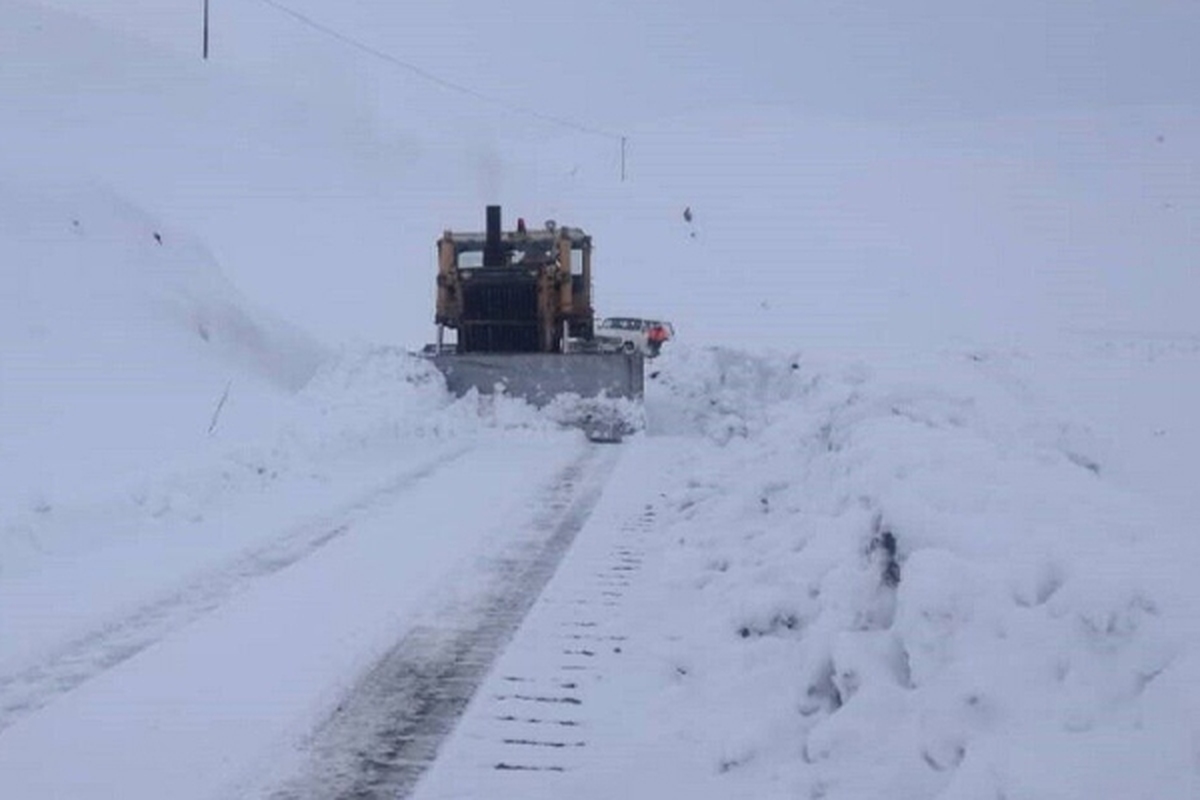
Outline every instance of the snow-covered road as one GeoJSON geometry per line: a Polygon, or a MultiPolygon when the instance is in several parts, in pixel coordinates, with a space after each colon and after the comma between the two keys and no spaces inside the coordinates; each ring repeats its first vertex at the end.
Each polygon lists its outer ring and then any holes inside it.
{"type": "MultiPolygon", "coordinates": [[[[590,516],[620,455],[616,449],[592,446],[556,474],[534,498],[537,510],[532,518],[518,523],[492,546],[482,546],[473,566],[449,574],[436,602],[427,602],[418,622],[358,682],[296,753],[302,764],[297,774],[268,794],[275,798],[404,797],[434,760],[443,738],[452,730],[464,708],[590,516]]],[[[285,766],[296,759],[281,759],[285,766]]]]}
{"type": "MultiPolygon", "coordinates": [[[[691,449],[686,441],[640,438],[626,445],[622,469],[615,474],[585,529],[466,710],[459,725],[413,795],[418,800],[497,797],[548,798],[587,796],[589,791],[607,794],[628,759],[629,724],[645,713],[645,704],[635,694],[623,695],[631,683],[658,675],[658,664],[643,635],[645,619],[660,609],[663,555],[672,542],[665,527],[672,515],[665,513],[686,480],[678,459],[691,449]]],[[[641,796],[681,796],[681,785],[664,785],[659,793],[651,779],[640,788],[641,796]]]]}
{"type": "Polygon", "coordinates": [[[32,511],[31,536],[71,546],[0,582],[0,797],[305,799],[330,797],[549,798],[908,797],[1058,796],[1195,797],[1196,600],[1190,568],[1200,556],[1186,516],[1166,506],[1167,494],[1144,493],[1124,447],[1189,450],[1182,417],[1160,411],[1130,425],[1118,448],[1045,398],[1044,386],[1076,387],[1075,374],[1119,377],[1134,365],[1164,379],[1193,364],[1198,349],[1147,362],[1121,350],[1082,348],[1065,357],[991,350],[870,353],[871,358],[680,348],[656,361],[645,404],[649,428],[618,446],[598,446],[516,401],[396,402],[443,391],[405,354],[378,350],[332,371],[328,385],[389,388],[315,420],[306,437],[261,455],[239,446],[213,492],[201,478],[162,477],[142,502],[32,511]],[[97,530],[132,529],[93,542],[79,514],[119,506],[124,517],[96,520],[97,530]],[[68,541],[53,527],[61,517],[79,536],[68,541]]]}
{"type": "MultiPolygon", "coordinates": [[[[465,645],[472,662],[454,675],[460,708],[584,521],[620,451],[586,446],[573,436],[542,440],[496,440],[474,447],[458,444],[414,458],[348,495],[298,524],[282,518],[252,535],[212,542],[208,558],[196,558],[194,542],[190,572],[162,559],[171,584],[145,583],[155,589],[99,614],[78,611],[112,596],[100,585],[70,592],[51,569],[6,592],[3,672],[0,678],[0,769],[7,797],[205,797],[262,789],[263,776],[290,777],[283,796],[326,796],[348,786],[400,780],[385,765],[342,762],[340,736],[374,739],[378,749],[407,760],[381,728],[359,725],[385,704],[396,708],[429,688],[381,680],[381,674],[403,675],[416,659],[457,663],[465,645]],[[42,614],[6,613],[22,605],[41,607],[42,614]]],[[[415,724],[422,736],[449,727],[442,719],[415,724]]],[[[154,569],[144,550],[139,555],[142,570],[154,569]]]]}
{"type": "MultiPolygon", "coordinates": [[[[131,612],[106,619],[102,624],[75,638],[66,639],[27,666],[0,679],[0,731],[8,727],[61,695],[135,656],[191,622],[216,609],[254,583],[267,578],[309,556],[351,530],[351,516],[376,511],[381,506],[394,504],[400,494],[465,454],[458,448],[443,453],[351,501],[347,506],[293,528],[289,528],[187,580],[169,592],[146,599],[131,612]]],[[[61,632],[44,623],[26,632],[28,638],[50,639],[61,632]]],[[[45,600],[38,593],[31,592],[11,598],[15,601],[45,600]]],[[[79,602],[79,596],[73,593],[59,595],[61,601],[79,602]]],[[[102,598],[89,598],[91,604],[102,598]]],[[[34,614],[23,618],[32,621],[34,614]]]]}

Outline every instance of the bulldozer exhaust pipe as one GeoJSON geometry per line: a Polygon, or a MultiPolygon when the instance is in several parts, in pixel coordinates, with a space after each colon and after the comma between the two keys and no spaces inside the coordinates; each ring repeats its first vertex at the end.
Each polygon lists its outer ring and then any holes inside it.
{"type": "Polygon", "coordinates": [[[486,209],[486,237],[483,261],[483,267],[505,267],[505,260],[501,237],[502,237],[501,205],[488,205],[486,209]]]}

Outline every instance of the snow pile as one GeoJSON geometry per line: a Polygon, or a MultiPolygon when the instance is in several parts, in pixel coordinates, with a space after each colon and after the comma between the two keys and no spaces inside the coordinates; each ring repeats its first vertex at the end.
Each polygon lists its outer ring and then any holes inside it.
{"type": "Polygon", "coordinates": [[[302,410],[289,425],[291,436],[327,451],[336,442],[364,448],[408,438],[479,436],[489,431],[534,434],[553,433],[581,427],[592,419],[610,419],[629,431],[644,428],[640,404],[628,400],[560,395],[544,408],[537,408],[518,397],[503,394],[483,395],[473,391],[458,399],[447,392],[442,374],[427,360],[394,346],[345,347],[337,357],[329,360],[299,397],[302,410]]]}
{"type": "Polygon", "coordinates": [[[1196,604],[1189,567],[1200,554],[1188,523],[1109,482],[1079,426],[1050,424],[1002,353],[956,352],[920,358],[893,352],[862,362],[807,356],[767,369],[760,358],[713,352],[664,362],[659,384],[692,401],[687,417],[725,446],[681,465],[666,567],[672,578],[652,627],[661,666],[635,727],[648,755],[671,762],[681,782],[708,774],[710,796],[901,797],[1191,797],[1197,792],[1195,681],[1198,677],[1196,604]],[[757,379],[737,382],[748,403],[720,390],[734,371],[757,379]],[[795,399],[761,408],[764,386],[795,399]],[[692,742],[689,755],[651,745],[655,740],[692,742]]]}
{"type": "Polygon", "coordinates": [[[345,438],[361,445],[382,437],[392,440],[425,431],[424,422],[429,415],[449,405],[450,399],[440,373],[429,363],[398,348],[384,346],[344,347],[338,356],[329,360],[300,395],[302,410],[291,426],[296,436],[327,448],[329,439],[345,438]]]}
{"type": "Polygon", "coordinates": [[[214,426],[234,424],[213,414],[224,387],[237,382],[240,414],[236,434],[243,435],[261,420],[262,410],[306,382],[324,356],[323,348],[300,332],[249,307],[225,279],[201,244],[101,188],[71,184],[34,189],[25,181],[0,174],[0,259],[5,263],[8,287],[0,301],[0,339],[5,345],[0,370],[0,446],[6,495],[0,503],[0,514],[27,505],[51,507],[58,497],[103,489],[115,477],[150,466],[159,468],[172,452],[206,447],[214,426]]]}
{"type": "Polygon", "coordinates": [[[721,347],[694,347],[682,345],[670,347],[647,367],[646,415],[650,430],[657,435],[701,435],[723,443],[736,436],[744,437],[762,431],[774,404],[793,398],[804,390],[805,382],[799,371],[800,363],[797,355],[764,353],[753,354],[721,347]]]}

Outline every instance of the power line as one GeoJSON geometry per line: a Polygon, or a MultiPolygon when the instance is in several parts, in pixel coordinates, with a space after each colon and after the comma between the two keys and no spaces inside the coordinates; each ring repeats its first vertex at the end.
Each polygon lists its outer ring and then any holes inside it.
{"type": "Polygon", "coordinates": [[[403,60],[323,24],[275,0],[258,0],[264,4],[319,32],[371,56],[412,73],[424,80],[448,90],[500,107],[512,113],[523,115],[566,128],[616,141],[621,141],[624,149],[624,136],[523,106],[514,105],[459,83],[445,79],[415,64],[403,60]]]}

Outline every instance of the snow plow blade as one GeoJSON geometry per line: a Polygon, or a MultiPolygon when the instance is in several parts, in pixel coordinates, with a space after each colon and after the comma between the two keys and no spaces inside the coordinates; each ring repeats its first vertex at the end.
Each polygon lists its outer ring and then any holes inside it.
{"type": "Polygon", "coordinates": [[[448,389],[459,397],[474,389],[481,394],[501,393],[521,398],[533,405],[540,407],[547,405],[557,396],[573,394],[583,398],[607,397],[641,401],[644,393],[643,357],[639,354],[609,353],[470,353],[433,355],[431,360],[445,377],[448,389]]]}

